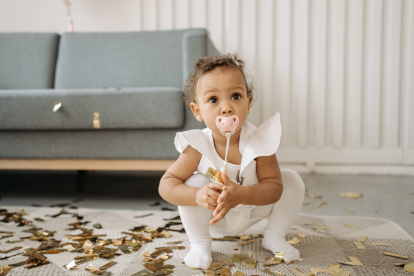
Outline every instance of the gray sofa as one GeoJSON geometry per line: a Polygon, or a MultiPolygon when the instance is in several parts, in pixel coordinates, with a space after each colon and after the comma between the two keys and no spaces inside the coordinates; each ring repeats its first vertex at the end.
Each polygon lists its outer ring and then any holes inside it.
{"type": "Polygon", "coordinates": [[[0,159],[174,159],[178,157],[173,141],[176,132],[197,128],[205,128],[204,124],[197,121],[191,112],[184,108],[182,87],[186,77],[190,74],[197,59],[207,56],[218,54],[204,29],[188,29],[184,30],[131,32],[119,33],[65,33],[61,35],[49,33],[0,33],[0,159]],[[94,128],[94,111],[99,113],[100,129],[94,128]],[[61,108],[54,113],[53,108],[56,102],[62,102],[61,108]]]}

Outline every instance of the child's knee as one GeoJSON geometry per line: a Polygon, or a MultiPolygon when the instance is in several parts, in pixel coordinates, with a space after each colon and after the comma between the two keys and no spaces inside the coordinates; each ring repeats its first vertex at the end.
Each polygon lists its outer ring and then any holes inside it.
{"type": "Polygon", "coordinates": [[[295,171],[290,169],[282,169],[281,171],[283,187],[284,190],[295,190],[295,193],[303,194],[304,196],[305,190],[305,186],[303,181],[299,174],[295,171]]]}
{"type": "Polygon", "coordinates": [[[212,182],[210,179],[202,174],[198,173],[192,175],[183,183],[186,184],[188,186],[200,188],[204,187],[207,184],[212,182]]]}

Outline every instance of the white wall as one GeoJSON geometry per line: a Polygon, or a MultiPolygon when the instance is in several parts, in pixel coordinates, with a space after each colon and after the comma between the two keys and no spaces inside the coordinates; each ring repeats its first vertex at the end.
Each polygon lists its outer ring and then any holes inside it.
{"type": "MultiPolygon", "coordinates": [[[[124,31],[174,29],[193,27],[204,27],[208,29],[215,44],[222,52],[238,51],[247,64],[247,69],[254,80],[257,96],[249,121],[258,125],[279,110],[281,114],[283,131],[281,148],[278,152],[279,161],[297,169],[322,172],[381,173],[414,175],[414,0],[184,0],[71,0],[75,31],[124,31]]],[[[25,31],[57,32],[61,33],[67,30],[66,11],[62,0],[0,0],[0,32],[25,31]]]]}

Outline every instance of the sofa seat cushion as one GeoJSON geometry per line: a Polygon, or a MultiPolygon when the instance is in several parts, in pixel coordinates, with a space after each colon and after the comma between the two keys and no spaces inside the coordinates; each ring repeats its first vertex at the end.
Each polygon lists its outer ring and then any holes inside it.
{"type": "Polygon", "coordinates": [[[13,90],[0,90],[0,129],[5,130],[92,130],[99,126],[102,129],[154,129],[183,128],[185,112],[181,89],[172,87],[152,87],[150,88],[119,88],[97,89],[77,89],[13,90]],[[56,102],[61,102],[62,106],[57,111],[53,111],[56,102]],[[95,112],[99,113],[99,124],[94,123],[95,112]]]}

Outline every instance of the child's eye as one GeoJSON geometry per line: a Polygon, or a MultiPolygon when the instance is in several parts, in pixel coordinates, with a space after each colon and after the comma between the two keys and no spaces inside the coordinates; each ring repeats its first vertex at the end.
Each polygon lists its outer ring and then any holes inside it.
{"type": "Polygon", "coordinates": [[[211,103],[216,103],[217,101],[217,99],[215,98],[210,98],[209,101],[211,103]]]}
{"type": "Polygon", "coordinates": [[[239,94],[234,94],[232,97],[232,99],[236,100],[240,99],[241,95],[239,94]]]}

